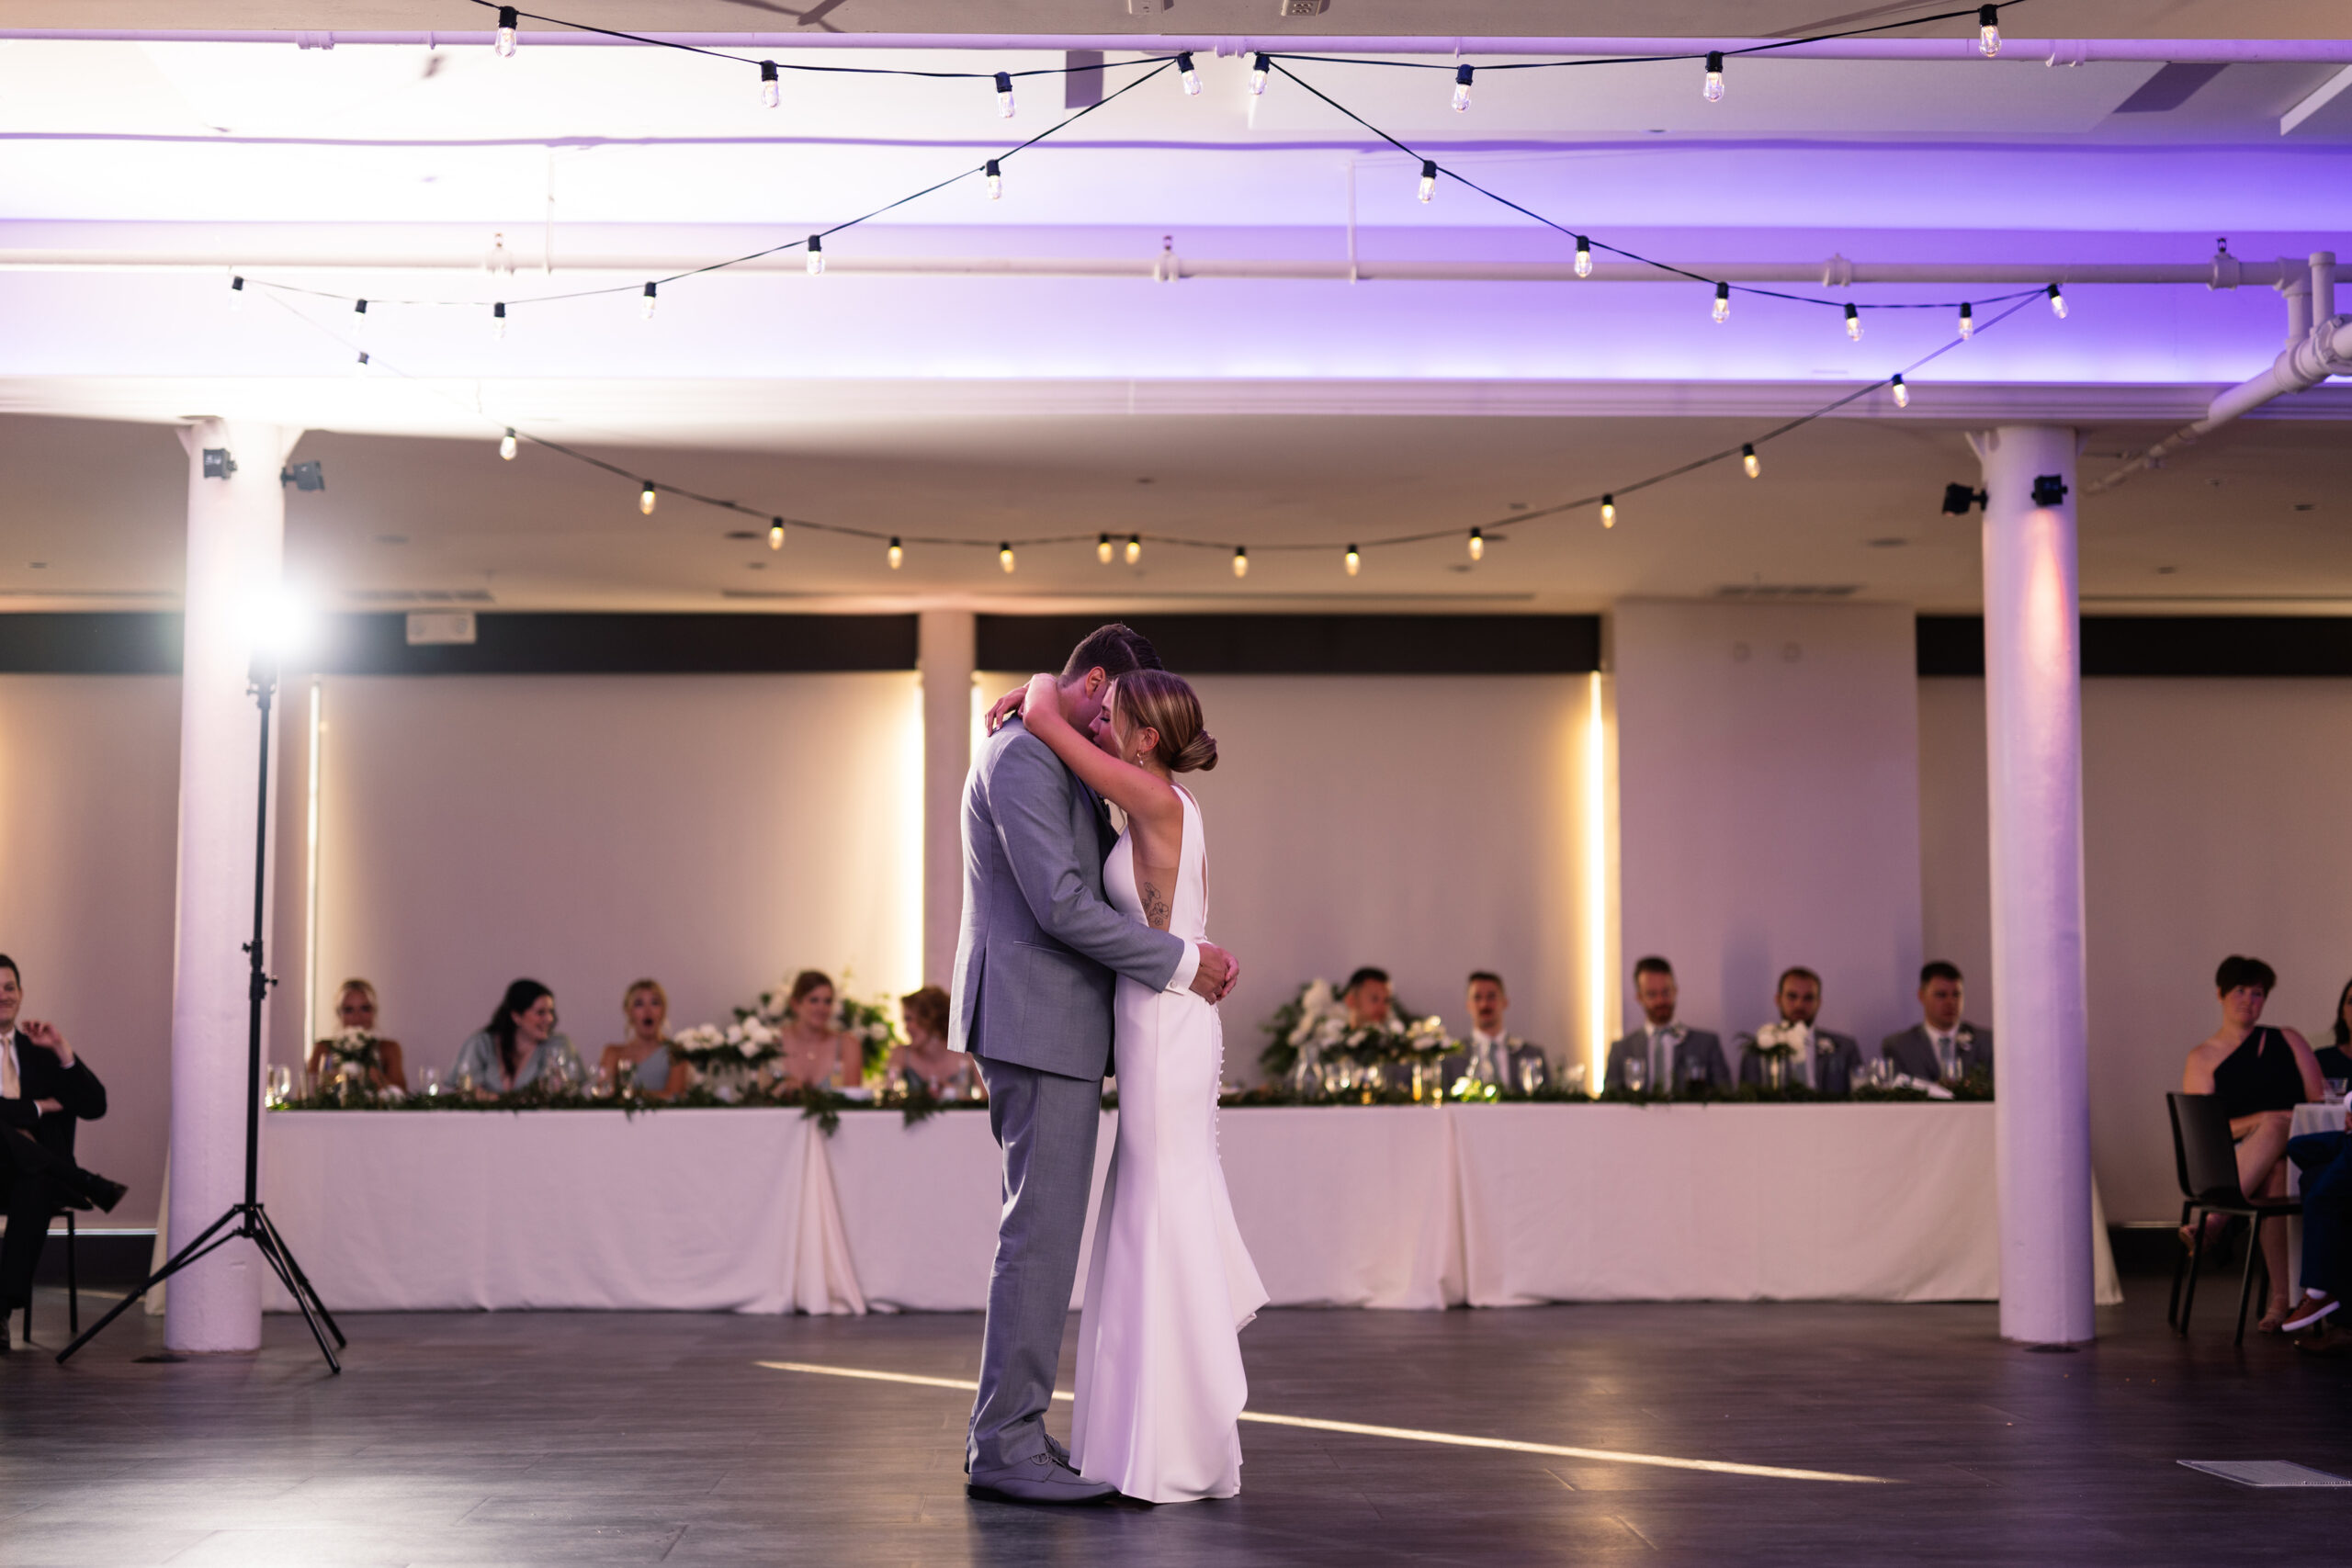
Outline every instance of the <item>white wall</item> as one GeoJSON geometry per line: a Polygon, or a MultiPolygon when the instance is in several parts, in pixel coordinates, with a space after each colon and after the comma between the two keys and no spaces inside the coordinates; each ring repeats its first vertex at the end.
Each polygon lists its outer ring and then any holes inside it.
{"type": "Polygon", "coordinates": [[[130,1191],[104,1225],[152,1224],[160,1195],[168,1122],[178,777],[179,682],[175,677],[0,675],[0,948],[23,965],[27,1017],[55,1021],[108,1088],[109,1115],[79,1130],[76,1154],[86,1166],[129,1184],[130,1191]]]}
{"type": "MultiPolygon", "coordinates": [[[[1227,1075],[1249,1082],[1265,1039],[1257,1026],[1308,978],[1340,980],[1363,964],[1389,969],[1402,1003],[1465,1032],[1464,977],[1475,967],[1502,973],[1512,995],[1511,1029],[1563,1062],[1586,1051],[1582,871],[1577,831],[1585,802],[1579,762],[1591,696],[1587,677],[1337,677],[1204,676],[1194,682],[1221,755],[1216,771],[1186,778],[1201,801],[1209,834],[1211,934],[1243,964],[1243,981],[1224,1008],[1227,1075]]],[[[1009,689],[1017,677],[990,671],[980,685],[990,694],[1009,689]]]]}
{"type": "Polygon", "coordinates": [[[776,676],[335,678],[326,682],[321,790],[320,1011],[346,975],[370,978],[383,998],[382,1030],[402,1041],[410,1063],[449,1065],[462,1038],[485,1023],[508,980],[527,975],[555,988],[566,1032],[584,1052],[621,1037],[621,993],[639,975],[660,977],[670,994],[673,1025],[719,1020],[794,966],[854,971],[857,995],[897,994],[920,982],[921,736],[916,678],[910,673],[776,676]]]}
{"type": "Polygon", "coordinates": [[[1730,1035],[1770,1020],[1773,979],[1785,966],[1806,965],[1823,976],[1822,1024],[1871,1042],[1910,1022],[1922,931],[1915,618],[1908,607],[1646,601],[1621,604],[1612,620],[1621,823],[1623,1018],[1638,1019],[1627,970],[1644,953],[1667,955],[1680,980],[1684,1021],[1730,1035]]]}
{"type": "MultiPolygon", "coordinates": [[[[2352,796],[2352,681],[2174,679],[2086,680],[2083,700],[2093,1167],[2111,1220],[2177,1218],[2179,1201],[2162,1095],[2177,1088],[2185,1053],[2219,1021],[2211,977],[2219,960],[2233,951],[2261,957],[2278,972],[2280,985],[2265,1017],[2322,1042],[2337,995],[2352,971],[2352,923],[2346,915],[2346,889],[2352,886],[2352,835],[2346,832],[2346,801],[2352,796]]],[[[1973,680],[1921,681],[1921,771],[1928,824],[1923,862],[1930,948],[1969,974],[1971,1016],[1990,1017],[1983,682],[1973,680]]]]}

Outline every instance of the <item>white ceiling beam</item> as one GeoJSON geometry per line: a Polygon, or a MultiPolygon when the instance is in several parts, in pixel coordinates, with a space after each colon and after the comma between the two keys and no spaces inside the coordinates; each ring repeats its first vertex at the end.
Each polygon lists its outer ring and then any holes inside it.
{"type": "Polygon", "coordinates": [[[2282,136],[2293,134],[2309,120],[2352,90],[2352,64],[2335,73],[2282,116],[2279,130],[2282,136]]]}

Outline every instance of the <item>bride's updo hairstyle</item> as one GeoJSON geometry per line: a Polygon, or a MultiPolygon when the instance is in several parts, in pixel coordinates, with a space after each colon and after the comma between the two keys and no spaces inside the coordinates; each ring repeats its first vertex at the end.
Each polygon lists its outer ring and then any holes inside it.
{"type": "Polygon", "coordinates": [[[1193,688],[1180,677],[1161,670],[1139,669],[1119,676],[1114,688],[1115,710],[1131,728],[1151,728],[1159,737],[1154,756],[1172,773],[1213,770],[1218,761],[1216,738],[1204,729],[1201,705],[1193,688]]]}

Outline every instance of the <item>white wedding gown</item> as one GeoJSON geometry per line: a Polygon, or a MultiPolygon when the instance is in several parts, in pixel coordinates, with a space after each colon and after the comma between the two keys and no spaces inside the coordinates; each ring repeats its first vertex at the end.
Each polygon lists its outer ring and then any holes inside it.
{"type": "MultiPolygon", "coordinates": [[[[1248,1398],[1237,1333],[1269,1299],[1235,1224],[1216,1145],[1216,1113],[1222,1066],[1222,1024],[1215,1009],[1193,992],[1154,992],[1122,976],[1115,985],[1115,1065],[1118,1101],[1115,1144],[1097,1218],[1078,1349],[1072,1462],[1086,1479],[1109,1483],[1129,1496],[1160,1504],[1236,1495],[1239,1488],[1238,1416],[1248,1398]]],[[[1205,939],[1205,837],[1197,804],[1182,789],[1183,832],[1170,930],[1191,941],[1205,939]]],[[[1108,901],[1141,921],[1130,835],[1123,833],[1105,865],[1108,901]]]]}

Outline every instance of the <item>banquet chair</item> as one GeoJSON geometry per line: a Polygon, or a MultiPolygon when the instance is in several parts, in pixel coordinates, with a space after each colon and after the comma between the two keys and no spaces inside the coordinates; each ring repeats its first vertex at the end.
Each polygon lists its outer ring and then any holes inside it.
{"type": "Polygon", "coordinates": [[[2260,1255],[2259,1225],[2265,1220],[2299,1214],[2299,1200],[2250,1200],[2241,1192],[2228,1118],[2217,1096],[2171,1092],[2166,1097],[2172,1129],[2177,1179],[2184,1196],[2182,1224],[2190,1230],[2177,1266],[2167,1323],[2187,1336],[2201,1257],[2205,1216],[2212,1214],[2252,1221],[2242,1280],[2235,1344],[2242,1345],[2257,1269],[2267,1271],[2260,1255]]]}
{"type": "MultiPolygon", "coordinates": [[[[78,1284],[76,1249],[76,1215],[78,1212],[90,1212],[93,1206],[87,1200],[75,1197],[62,1200],[53,1212],[65,1219],[64,1253],[68,1297],[69,1336],[78,1337],[78,1284]]],[[[32,1304],[28,1299],[23,1309],[23,1337],[28,1344],[32,1343],[32,1304]]]]}

